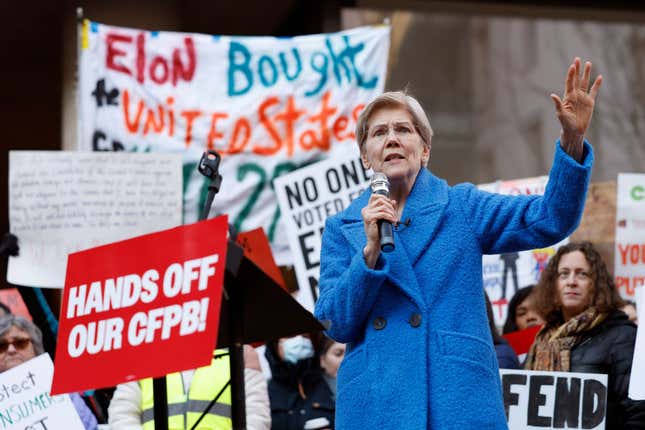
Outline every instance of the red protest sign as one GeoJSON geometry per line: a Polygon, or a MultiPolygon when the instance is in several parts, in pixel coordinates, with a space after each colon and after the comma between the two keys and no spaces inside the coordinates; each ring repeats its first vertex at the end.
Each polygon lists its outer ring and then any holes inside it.
{"type": "Polygon", "coordinates": [[[284,289],[287,289],[281,272],[275,262],[268,239],[262,227],[245,232],[238,233],[236,242],[242,246],[245,256],[251,260],[279,285],[284,289]]]}
{"type": "Polygon", "coordinates": [[[541,325],[537,325],[525,329],[505,334],[503,336],[509,343],[515,352],[518,356],[524,354],[528,353],[531,347],[535,340],[536,335],[542,327],[541,325]]]}
{"type": "Polygon", "coordinates": [[[182,370],[204,366],[210,362],[216,342],[226,257],[227,217],[222,217],[118,242],[69,255],[55,361],[55,368],[51,393],[56,394],[108,386],[149,377],[156,377],[182,370]]]}

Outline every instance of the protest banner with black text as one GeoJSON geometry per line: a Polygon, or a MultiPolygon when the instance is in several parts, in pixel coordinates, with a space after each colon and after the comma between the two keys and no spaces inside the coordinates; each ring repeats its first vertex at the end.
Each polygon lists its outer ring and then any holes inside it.
{"type": "Polygon", "coordinates": [[[59,393],[104,387],[148,377],[158,377],[173,372],[200,367],[210,363],[216,343],[226,256],[227,216],[221,216],[213,219],[103,246],[69,255],[56,354],[52,393],[59,393]]]}
{"type": "Polygon", "coordinates": [[[358,147],[350,155],[334,157],[303,168],[274,180],[274,186],[278,199],[279,206],[287,227],[287,235],[293,258],[299,290],[296,295],[297,300],[306,308],[312,311],[318,296],[318,286],[322,232],[327,218],[343,210],[369,186],[370,172],[365,170],[358,154],[358,147]]]}
{"type": "Polygon", "coordinates": [[[9,219],[11,232],[18,237],[20,249],[19,256],[9,258],[7,280],[13,284],[38,287],[62,288],[65,280],[65,269],[69,253],[177,226],[182,224],[182,160],[179,154],[156,154],[104,153],[53,151],[9,151],[9,219]]]}
{"type": "Polygon", "coordinates": [[[583,373],[534,371],[500,369],[501,382],[505,409],[509,430],[567,429],[587,429],[600,430],[605,428],[607,396],[607,375],[583,373]]]}

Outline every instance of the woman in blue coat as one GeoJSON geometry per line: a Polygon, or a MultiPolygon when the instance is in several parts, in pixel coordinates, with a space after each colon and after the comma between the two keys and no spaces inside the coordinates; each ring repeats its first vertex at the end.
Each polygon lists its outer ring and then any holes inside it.
{"type": "Polygon", "coordinates": [[[498,254],[549,246],[570,234],[577,226],[582,213],[593,157],[591,146],[584,139],[602,78],[598,77],[589,90],[591,66],[587,61],[581,74],[580,59],[576,58],[567,73],[564,98],[551,94],[562,127],[561,138],[556,142],[554,161],[544,196],[504,196],[478,191],[471,183],[451,187],[425,169],[430,156],[432,129],[418,101],[401,92],[383,94],[366,106],[358,120],[356,134],[364,166],[387,175],[390,185],[389,197],[366,191],[344,211],[327,220],[322,242],[320,292],[314,313],[326,326],[330,337],[347,344],[347,352],[338,374],[336,421],[337,429],[507,429],[497,364],[487,320],[482,279],[482,253],[498,254]],[[394,251],[381,253],[378,224],[381,219],[394,224],[394,251]]]}

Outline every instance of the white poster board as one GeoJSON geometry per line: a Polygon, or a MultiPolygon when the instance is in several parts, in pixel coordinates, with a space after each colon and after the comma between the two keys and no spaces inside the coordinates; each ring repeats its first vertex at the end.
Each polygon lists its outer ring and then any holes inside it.
{"type": "Polygon", "coordinates": [[[130,153],[39,151],[11,151],[9,155],[9,215],[10,231],[18,237],[21,255],[9,259],[7,280],[13,284],[38,287],[62,288],[64,284],[67,255],[72,252],[181,225],[182,221],[182,159],[180,154],[142,154],[130,153]]]}
{"type": "Polygon", "coordinates": [[[509,430],[567,429],[589,429],[600,430],[605,428],[607,395],[607,375],[583,373],[512,370],[500,369],[503,397],[509,430]]]}
{"type": "Polygon", "coordinates": [[[645,311],[645,287],[641,286],[636,289],[636,299],[638,320],[640,323],[638,328],[630,377],[628,396],[634,400],[645,400],[645,311]]]}
{"type": "MultiPolygon", "coordinates": [[[[493,312],[496,326],[503,326],[508,312],[508,303],[518,289],[537,283],[541,274],[550,258],[561,245],[568,243],[568,238],[561,242],[546,248],[499,255],[484,255],[482,260],[483,266],[483,284],[493,307],[493,312]]],[[[478,186],[479,190],[507,195],[543,195],[548,181],[548,175],[530,178],[495,182],[478,186]]]]}
{"type": "Polygon", "coordinates": [[[614,271],[616,286],[623,298],[634,301],[636,289],[645,285],[645,174],[636,174],[620,173],[617,179],[616,229],[615,240],[615,254],[614,271]]]}
{"type": "Polygon", "coordinates": [[[4,389],[0,390],[0,430],[55,430],[59,429],[72,430],[84,430],[84,427],[68,395],[49,396],[53,373],[53,364],[48,354],[44,353],[18,366],[8,370],[0,374],[0,386],[4,389]]]}
{"type": "Polygon", "coordinates": [[[155,31],[112,26],[86,20],[82,25],[79,73],[80,113],[80,148],[87,150],[113,150],[163,152],[181,152],[184,156],[185,181],[184,196],[185,223],[197,221],[209,183],[194,169],[205,149],[214,149],[223,156],[220,167],[223,184],[214,202],[213,213],[227,214],[236,231],[246,231],[261,227],[265,230],[278,265],[292,264],[291,257],[271,181],[277,177],[329,156],[346,153],[355,146],[354,130],[360,109],[384,89],[391,28],[383,25],[357,28],[335,33],[287,37],[250,37],[155,31]]]}
{"type": "Polygon", "coordinates": [[[371,172],[364,169],[358,154],[358,147],[354,151],[350,151],[351,156],[334,157],[311,165],[274,180],[274,186],[278,199],[278,203],[287,228],[287,238],[292,253],[299,290],[296,295],[297,300],[312,312],[318,296],[318,282],[320,270],[320,256],[322,233],[327,218],[343,210],[364,190],[369,187],[371,172]]]}

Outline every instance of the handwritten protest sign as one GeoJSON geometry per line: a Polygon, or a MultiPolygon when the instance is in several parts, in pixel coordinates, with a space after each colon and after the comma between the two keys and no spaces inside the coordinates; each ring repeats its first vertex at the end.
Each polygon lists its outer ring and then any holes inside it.
{"type": "Polygon", "coordinates": [[[209,220],[99,247],[70,255],[65,286],[56,354],[56,365],[52,393],[67,392],[109,386],[128,381],[161,376],[172,372],[204,366],[210,363],[216,342],[226,255],[227,218],[223,216],[209,220]]]}
{"type": "Polygon", "coordinates": [[[50,396],[50,390],[54,368],[50,356],[45,353],[0,374],[0,430],[46,430],[51,429],[84,430],[83,425],[68,395],[50,396]]]}
{"type": "Polygon", "coordinates": [[[389,26],[366,27],[335,33],[286,38],[215,36],[199,34],[148,31],[116,27],[85,21],[81,30],[80,79],[80,148],[101,151],[123,150],[128,151],[181,152],[184,157],[184,205],[187,223],[196,220],[207,190],[207,183],[195,168],[204,149],[216,149],[223,157],[220,169],[224,183],[215,201],[213,213],[227,213],[238,232],[263,227],[272,245],[278,265],[291,264],[286,237],[271,182],[274,178],[332,154],[344,153],[355,145],[354,129],[359,112],[366,103],[383,90],[389,45],[389,26]]]}
{"type": "Polygon", "coordinates": [[[556,429],[560,428],[577,429],[605,429],[607,395],[607,375],[569,372],[549,372],[500,369],[504,402],[509,430],[556,429]]]}
{"type": "Polygon", "coordinates": [[[633,301],[635,296],[635,290],[639,287],[645,286],[645,174],[630,174],[620,173],[617,180],[617,194],[615,250],[614,272],[616,285],[622,297],[633,301]]]}
{"type": "Polygon", "coordinates": [[[280,208],[286,221],[288,238],[294,259],[294,265],[299,288],[296,298],[303,306],[312,311],[318,296],[318,286],[322,232],[327,218],[343,210],[364,190],[369,187],[369,174],[363,167],[357,149],[351,156],[335,157],[320,162],[275,179],[274,184],[280,208]]]}
{"type": "Polygon", "coordinates": [[[9,259],[7,281],[19,285],[63,288],[67,254],[95,246],[181,225],[181,157],[175,154],[84,153],[53,151],[11,151],[9,155],[9,215],[10,229],[19,239],[20,255],[9,259]]]}
{"type": "MultiPolygon", "coordinates": [[[[560,246],[568,242],[568,239],[547,248],[499,255],[483,255],[483,279],[484,287],[492,303],[495,322],[497,326],[502,326],[505,322],[508,309],[508,303],[518,289],[536,283],[550,258],[560,246]]],[[[497,182],[488,184],[482,184],[478,188],[485,191],[508,195],[543,195],[546,187],[548,176],[497,182]]]]}

